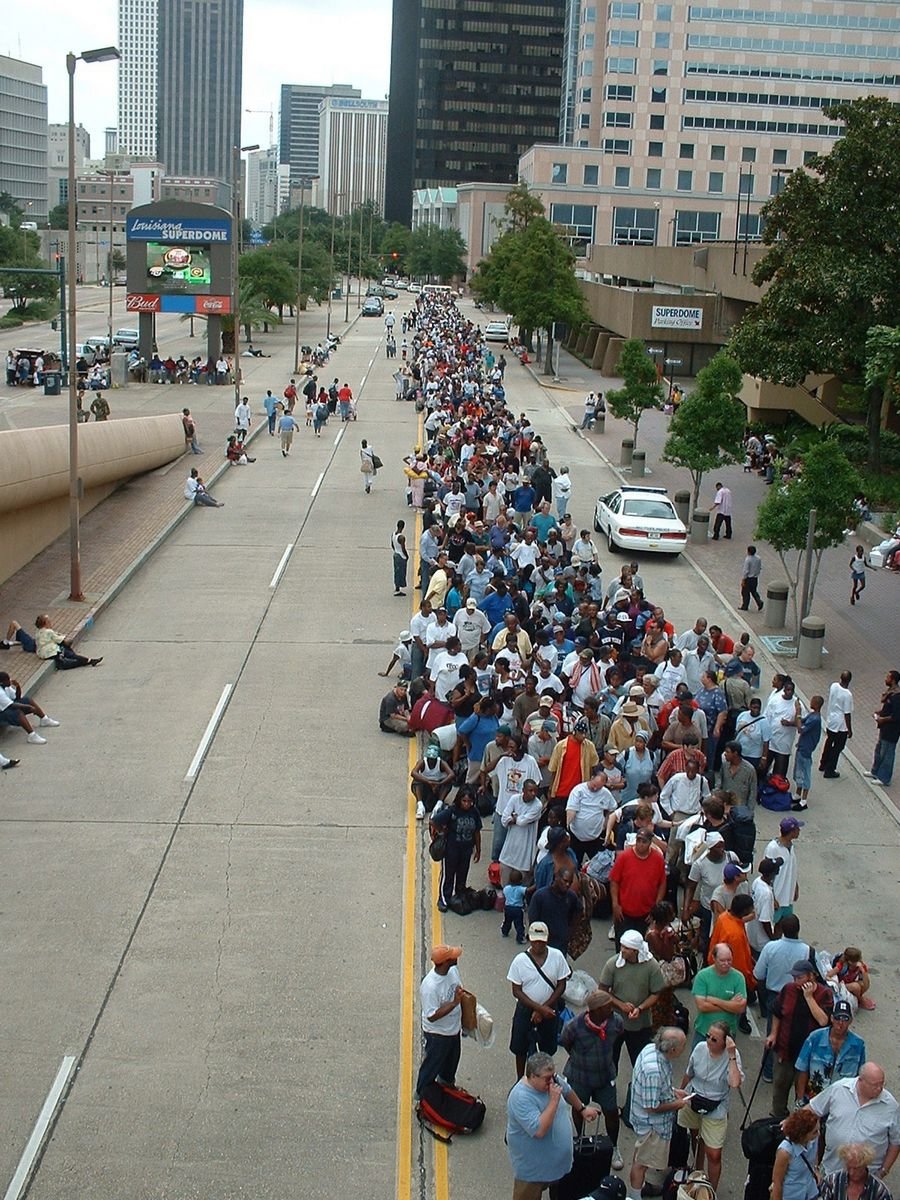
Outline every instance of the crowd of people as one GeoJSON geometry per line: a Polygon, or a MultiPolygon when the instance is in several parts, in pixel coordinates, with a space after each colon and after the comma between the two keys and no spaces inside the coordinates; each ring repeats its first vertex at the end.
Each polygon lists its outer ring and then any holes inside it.
{"type": "MultiPolygon", "coordinates": [[[[771,1113],[786,1122],[772,1187],[779,1200],[854,1194],[865,1171],[876,1197],[900,1150],[900,1109],[851,1025],[860,1009],[874,1007],[863,951],[850,945],[832,963],[799,936],[801,810],[809,805],[811,759],[825,727],[821,772],[831,778],[850,729],[849,676],[806,710],[786,675],[763,684],[750,637],[733,638],[704,616],[680,631],[646,589],[637,563],[625,564],[607,581],[589,529],[579,529],[570,516],[571,482],[562,463],[555,469],[532,421],[507,406],[503,367],[455,305],[423,297],[407,319],[411,352],[405,374],[424,413],[424,438],[405,460],[407,503],[423,517],[416,556],[400,520],[391,539],[394,595],[405,596],[416,557],[421,599],[383,674],[399,673],[378,711],[381,730],[422,740],[411,778],[417,814],[441,848],[440,911],[471,912],[470,865],[484,859],[503,914],[498,932],[521,945],[507,972],[513,1000],[509,1045],[517,1081],[508,1101],[507,1140],[518,1200],[536,1200],[572,1166],[571,1118],[602,1113],[619,1171],[620,1086],[631,1080],[624,1109],[636,1138],[626,1192],[636,1199],[648,1173],[672,1162],[676,1125],[689,1136],[694,1163],[719,1182],[731,1098],[745,1076],[738,1039],[752,1033],[751,1008],[767,1023],[760,1073],[772,1082],[771,1113]],[[756,827],[757,795],[786,788],[792,755],[797,785],[773,837],[760,852],[756,827]],[[597,933],[610,939],[578,1012],[565,1011],[574,967],[597,933]],[[787,1113],[794,1104],[809,1114],[801,1132],[787,1113]],[[692,1013],[676,997],[678,987],[691,987],[692,1013]],[[672,1064],[690,1050],[678,1084],[672,1064]],[[569,1053],[561,1073],[553,1058],[560,1046],[569,1053]]],[[[416,1086],[455,1081],[460,1045],[460,946],[437,946],[420,996],[426,1048],[416,1086]]],[[[900,733],[897,678],[888,680],[888,736],[900,733]]]]}

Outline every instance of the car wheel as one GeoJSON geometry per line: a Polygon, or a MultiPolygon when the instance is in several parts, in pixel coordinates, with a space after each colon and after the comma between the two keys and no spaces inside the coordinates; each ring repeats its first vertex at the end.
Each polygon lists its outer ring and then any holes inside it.
{"type": "Polygon", "coordinates": [[[607,533],[607,544],[610,554],[615,554],[618,548],[613,539],[612,528],[611,525],[607,533]]]}
{"type": "Polygon", "coordinates": [[[595,532],[602,532],[601,526],[597,518],[596,509],[593,518],[593,528],[595,532]]]}

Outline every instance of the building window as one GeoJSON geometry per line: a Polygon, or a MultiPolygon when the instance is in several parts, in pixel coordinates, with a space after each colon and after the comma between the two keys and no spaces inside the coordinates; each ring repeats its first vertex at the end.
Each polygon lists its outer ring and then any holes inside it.
{"type": "Polygon", "coordinates": [[[779,195],[784,189],[787,173],[781,172],[776,172],[770,179],[770,195],[775,196],[779,195]]]}
{"type": "Polygon", "coordinates": [[[772,159],[773,165],[787,165],[787,157],[788,151],[785,149],[774,149],[772,159]]]}
{"type": "Polygon", "coordinates": [[[560,227],[568,243],[577,254],[582,255],[588,245],[594,242],[596,211],[594,206],[587,205],[555,204],[550,205],[550,220],[553,225],[560,227]]]}
{"type": "Polygon", "coordinates": [[[653,157],[663,157],[663,143],[659,141],[651,141],[648,145],[648,156],[653,157]]]}
{"type": "Polygon", "coordinates": [[[759,214],[751,214],[741,213],[738,219],[738,240],[757,241],[761,240],[765,223],[763,217],[759,214]]]}
{"type": "Polygon", "coordinates": [[[592,6],[584,8],[582,15],[582,23],[596,23],[596,7],[592,6]]]}
{"type": "Polygon", "coordinates": [[[614,57],[609,57],[606,61],[606,70],[609,75],[615,73],[633,75],[636,73],[636,58],[614,57]]]}
{"type": "Polygon", "coordinates": [[[652,66],[652,74],[655,76],[668,76],[668,62],[665,60],[654,60],[652,66]]]}
{"type": "Polygon", "coordinates": [[[664,104],[666,101],[667,89],[664,87],[655,87],[651,89],[651,103],[656,104],[664,104]]]}
{"type": "Polygon", "coordinates": [[[599,183],[599,165],[585,165],[583,169],[583,184],[586,186],[597,186],[599,183]]]}
{"type": "Polygon", "coordinates": [[[632,144],[630,139],[611,138],[603,139],[602,148],[605,153],[623,155],[631,155],[632,144]]]}
{"type": "Polygon", "coordinates": [[[556,184],[567,184],[567,163],[553,163],[551,173],[551,183],[556,184]]]}
{"type": "Polygon", "coordinates": [[[677,173],[677,179],[676,186],[678,191],[691,191],[693,184],[693,172],[689,170],[679,170],[677,173]]]}
{"type": "Polygon", "coordinates": [[[725,145],[710,145],[710,159],[713,161],[725,161],[725,145]]]}
{"type": "Polygon", "coordinates": [[[585,50],[593,49],[595,42],[595,35],[592,33],[585,33],[582,37],[582,49],[585,50]]]}
{"type": "Polygon", "coordinates": [[[803,156],[803,165],[808,165],[814,161],[818,156],[816,151],[804,151],[803,156]]]}
{"type": "Polygon", "coordinates": [[[694,145],[682,143],[679,149],[679,157],[682,159],[694,159],[694,145]]]}
{"type": "Polygon", "coordinates": [[[630,186],[630,167],[621,166],[615,168],[614,177],[614,186],[618,188],[626,188],[630,186]]]}
{"type": "Polygon", "coordinates": [[[634,85],[626,85],[610,84],[606,86],[606,99],[611,101],[630,102],[634,101],[634,85]]]}
{"type": "Polygon", "coordinates": [[[649,128],[655,130],[663,130],[665,127],[665,119],[664,114],[651,114],[649,121],[649,128]]]}
{"type": "Polygon", "coordinates": [[[658,212],[655,208],[646,209],[625,207],[615,207],[613,211],[613,220],[612,243],[618,245],[654,245],[656,240],[658,212]]]}
{"type": "Polygon", "coordinates": [[[754,178],[752,173],[742,173],[739,180],[739,194],[743,196],[752,196],[753,190],[754,178]]]}
{"type": "Polygon", "coordinates": [[[661,186],[661,170],[658,168],[648,168],[646,174],[646,189],[659,189],[661,186]]]}
{"type": "Polygon", "coordinates": [[[741,162],[746,163],[754,163],[756,160],[756,151],[755,147],[743,147],[741,153],[741,162]]]}
{"type": "Polygon", "coordinates": [[[629,0],[614,0],[609,6],[609,15],[610,19],[631,19],[636,20],[640,18],[640,3],[634,2],[629,2],[629,0]]]}
{"type": "Polygon", "coordinates": [[[700,212],[676,211],[674,225],[673,244],[677,246],[682,245],[689,245],[718,240],[720,220],[720,215],[718,211],[700,212]]]}
{"type": "Polygon", "coordinates": [[[611,29],[608,34],[608,45],[613,46],[619,46],[638,47],[638,30],[627,30],[611,29]]]}
{"type": "Polygon", "coordinates": [[[580,115],[579,122],[579,129],[586,129],[590,128],[590,114],[586,113],[580,115]]]}
{"type": "Polygon", "coordinates": [[[671,44],[671,34],[668,32],[662,32],[658,31],[654,34],[653,47],[656,49],[669,49],[671,44]]]}
{"type": "Polygon", "coordinates": [[[670,4],[656,4],[655,15],[657,23],[672,21],[672,14],[673,6],[670,4]]]}
{"type": "Polygon", "coordinates": [[[631,128],[633,123],[633,117],[631,113],[625,112],[606,112],[604,118],[605,127],[631,128]]]}
{"type": "Polygon", "coordinates": [[[592,87],[581,88],[580,99],[582,103],[590,103],[592,99],[592,87]]]}
{"type": "Polygon", "coordinates": [[[724,176],[722,172],[710,172],[708,179],[708,192],[719,193],[723,192],[724,180],[724,176]]]}

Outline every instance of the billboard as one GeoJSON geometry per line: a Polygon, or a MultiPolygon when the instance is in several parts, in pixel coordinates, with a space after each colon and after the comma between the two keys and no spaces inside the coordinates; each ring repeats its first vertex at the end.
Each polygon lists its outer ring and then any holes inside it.
{"type": "Polygon", "coordinates": [[[146,243],[147,277],[144,290],[151,293],[176,293],[209,294],[212,278],[210,256],[207,249],[193,245],[171,245],[151,241],[146,243]]]}
{"type": "Polygon", "coordinates": [[[699,330],[702,328],[703,308],[699,307],[681,307],[653,306],[651,310],[651,327],[656,328],[687,329],[699,330]]]}
{"type": "Polygon", "coordinates": [[[145,216],[129,216],[126,220],[126,237],[128,241],[138,241],[192,244],[217,243],[229,243],[231,239],[231,219],[213,218],[186,218],[162,215],[145,216]]]}
{"type": "Polygon", "coordinates": [[[128,312],[149,314],[163,312],[173,312],[211,316],[228,315],[231,311],[231,296],[209,295],[134,293],[129,293],[126,298],[126,308],[128,312]]]}

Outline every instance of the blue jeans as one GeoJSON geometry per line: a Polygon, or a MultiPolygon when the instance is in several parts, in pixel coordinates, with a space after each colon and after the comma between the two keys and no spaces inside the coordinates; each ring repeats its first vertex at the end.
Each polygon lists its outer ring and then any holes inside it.
{"type": "Polygon", "coordinates": [[[872,770],[872,774],[885,785],[890,784],[893,772],[896,748],[896,743],[887,741],[879,737],[875,747],[872,770]]]}
{"type": "Polygon", "coordinates": [[[401,590],[407,588],[407,571],[408,559],[401,555],[393,554],[393,573],[395,590],[401,590]]]}
{"type": "Polygon", "coordinates": [[[268,431],[270,435],[274,436],[276,424],[276,413],[274,408],[271,413],[267,414],[268,424],[268,431]]]}

